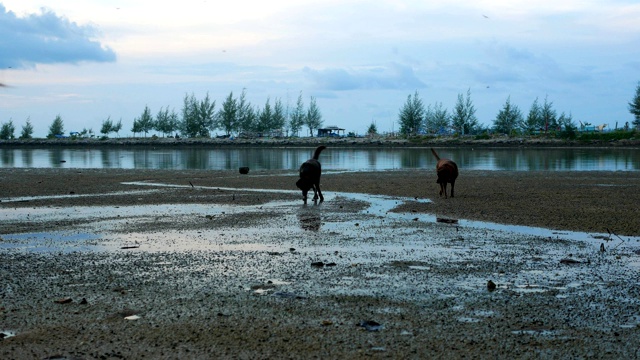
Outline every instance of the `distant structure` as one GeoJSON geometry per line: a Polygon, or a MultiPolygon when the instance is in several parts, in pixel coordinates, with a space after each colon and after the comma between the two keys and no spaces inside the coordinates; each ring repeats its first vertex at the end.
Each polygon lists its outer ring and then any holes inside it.
{"type": "Polygon", "coordinates": [[[333,126],[329,126],[317,130],[317,136],[320,137],[340,137],[345,136],[344,131],[345,133],[345,129],[332,125],[333,126]]]}

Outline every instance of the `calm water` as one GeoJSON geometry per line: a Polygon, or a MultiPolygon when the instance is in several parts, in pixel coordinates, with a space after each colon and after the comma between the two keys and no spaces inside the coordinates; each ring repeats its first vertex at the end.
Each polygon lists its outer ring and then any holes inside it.
{"type": "MultiPolygon", "coordinates": [[[[0,167],[7,168],[111,168],[134,169],[200,169],[233,170],[241,166],[248,166],[254,170],[296,170],[300,164],[311,156],[313,148],[257,148],[209,149],[201,147],[188,148],[160,148],[156,149],[142,148],[115,149],[111,148],[85,149],[76,148],[18,149],[0,149],[0,167]]],[[[457,149],[443,148],[437,150],[441,156],[454,159],[462,169],[486,170],[512,170],[525,171],[529,170],[618,171],[640,171],[640,149],[584,149],[574,148],[552,149],[457,149]]],[[[332,148],[324,151],[320,159],[325,170],[382,170],[435,167],[435,161],[428,148],[394,149],[368,149],[332,148]]]]}

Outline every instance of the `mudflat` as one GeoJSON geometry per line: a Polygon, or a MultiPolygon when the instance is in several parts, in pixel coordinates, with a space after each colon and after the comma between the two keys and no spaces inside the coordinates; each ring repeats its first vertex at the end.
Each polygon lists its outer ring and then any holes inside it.
{"type": "Polygon", "coordinates": [[[128,358],[437,358],[535,358],[632,358],[640,356],[640,174],[633,172],[544,172],[460,171],[455,198],[439,198],[435,170],[339,173],[324,172],[321,182],[325,203],[303,206],[300,192],[295,188],[296,174],[289,172],[174,171],[154,170],[0,169],[0,358],[128,358]]]}

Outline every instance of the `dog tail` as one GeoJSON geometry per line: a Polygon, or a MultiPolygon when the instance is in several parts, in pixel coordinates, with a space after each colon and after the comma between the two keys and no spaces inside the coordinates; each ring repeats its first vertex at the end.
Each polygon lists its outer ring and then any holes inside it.
{"type": "Polygon", "coordinates": [[[326,149],[326,146],[322,145],[316,148],[313,155],[313,159],[318,160],[319,156],[322,151],[322,150],[326,149]]]}
{"type": "Polygon", "coordinates": [[[439,162],[440,158],[436,152],[432,147],[431,150],[432,153],[439,162]]]}

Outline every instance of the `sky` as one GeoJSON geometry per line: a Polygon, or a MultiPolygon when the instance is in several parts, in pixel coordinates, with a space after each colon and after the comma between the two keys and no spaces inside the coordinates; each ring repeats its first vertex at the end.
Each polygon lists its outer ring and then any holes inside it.
{"type": "Polygon", "coordinates": [[[574,121],[620,127],[634,119],[627,109],[640,79],[640,3],[636,0],[542,0],[416,1],[394,0],[307,0],[235,1],[189,0],[166,2],[143,0],[0,0],[0,123],[13,122],[18,137],[28,118],[34,126],[34,137],[45,137],[54,118],[60,114],[66,132],[91,129],[98,135],[103,120],[123,121],[121,136],[129,136],[133,121],[148,106],[154,114],[166,106],[180,113],[185,95],[216,100],[217,111],[231,91],[236,97],[245,89],[248,101],[259,108],[277,99],[293,107],[301,93],[306,107],[314,96],[326,126],[335,125],[362,135],[373,122],[380,132],[398,131],[398,114],[408,97],[417,91],[425,106],[440,103],[451,112],[459,95],[469,92],[480,124],[489,127],[508,98],[526,115],[534,100],[549,100],[558,114],[570,114],[574,121]]]}

